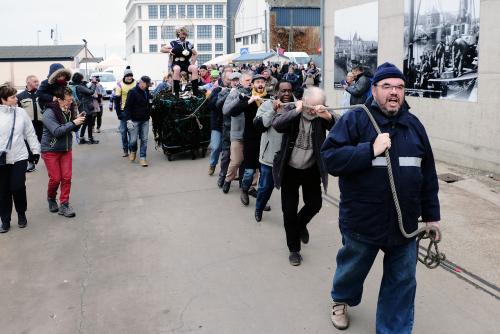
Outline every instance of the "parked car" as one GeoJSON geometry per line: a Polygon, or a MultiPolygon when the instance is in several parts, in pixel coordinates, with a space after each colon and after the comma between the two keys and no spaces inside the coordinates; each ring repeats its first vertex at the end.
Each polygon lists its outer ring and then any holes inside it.
{"type": "Polygon", "coordinates": [[[117,80],[114,74],[109,72],[95,72],[91,74],[91,77],[96,76],[100,78],[100,82],[103,87],[105,91],[105,95],[104,98],[110,98],[111,95],[113,90],[116,86],[117,84],[117,80]]]}

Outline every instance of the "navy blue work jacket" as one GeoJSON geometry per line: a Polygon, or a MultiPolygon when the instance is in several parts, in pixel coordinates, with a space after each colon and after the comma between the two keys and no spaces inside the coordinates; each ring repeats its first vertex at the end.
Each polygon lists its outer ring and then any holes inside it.
{"type": "MultiPolygon", "coordinates": [[[[377,134],[364,109],[355,109],[344,114],[331,130],[321,149],[322,158],[329,173],[339,177],[340,198],[339,221],[341,231],[359,240],[382,246],[400,245],[408,241],[399,230],[396,212],[389,183],[386,160],[384,154],[374,158],[373,147],[377,134]]],[[[440,210],[438,196],[438,183],[432,150],[425,129],[416,116],[410,113],[406,101],[396,116],[388,117],[383,114],[374,100],[370,98],[366,103],[383,133],[389,133],[391,140],[390,156],[405,229],[408,234],[417,229],[417,221],[420,216],[427,222],[440,220],[440,210]]]]}

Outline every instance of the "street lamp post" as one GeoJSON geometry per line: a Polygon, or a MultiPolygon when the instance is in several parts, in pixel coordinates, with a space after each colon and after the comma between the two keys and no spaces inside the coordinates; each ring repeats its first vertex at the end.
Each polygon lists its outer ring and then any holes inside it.
{"type": "Polygon", "coordinates": [[[86,39],[82,39],[83,43],[84,41],[85,55],[85,80],[88,81],[88,62],[87,47],[87,43],[86,39]]]}
{"type": "Polygon", "coordinates": [[[37,30],[37,46],[40,46],[40,38],[39,37],[41,30],[37,30]]]}

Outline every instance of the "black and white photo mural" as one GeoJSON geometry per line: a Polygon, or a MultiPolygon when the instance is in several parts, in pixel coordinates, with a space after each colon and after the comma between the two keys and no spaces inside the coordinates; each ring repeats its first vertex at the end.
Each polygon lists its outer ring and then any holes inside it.
{"type": "Polygon", "coordinates": [[[341,83],[346,77],[347,73],[351,71],[354,67],[360,65],[372,75],[375,71],[377,66],[378,44],[378,1],[335,11],[334,25],[335,33],[334,49],[335,53],[334,60],[334,82],[335,88],[342,88],[341,83]]]}
{"type": "Polygon", "coordinates": [[[476,103],[477,99],[479,48],[479,16],[480,0],[405,0],[404,37],[405,56],[404,63],[404,73],[407,79],[406,95],[412,96],[469,101],[476,103]]]}

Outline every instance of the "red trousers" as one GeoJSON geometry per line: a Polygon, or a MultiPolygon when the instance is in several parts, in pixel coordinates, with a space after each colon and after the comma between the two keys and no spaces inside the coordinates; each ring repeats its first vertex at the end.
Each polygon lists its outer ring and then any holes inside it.
{"type": "Polygon", "coordinates": [[[61,190],[60,197],[60,202],[61,204],[69,202],[69,197],[71,188],[72,170],[72,150],[67,152],[46,152],[42,153],[42,157],[45,163],[48,173],[49,179],[47,196],[50,198],[55,199],[57,195],[57,191],[60,185],[61,190]]]}

